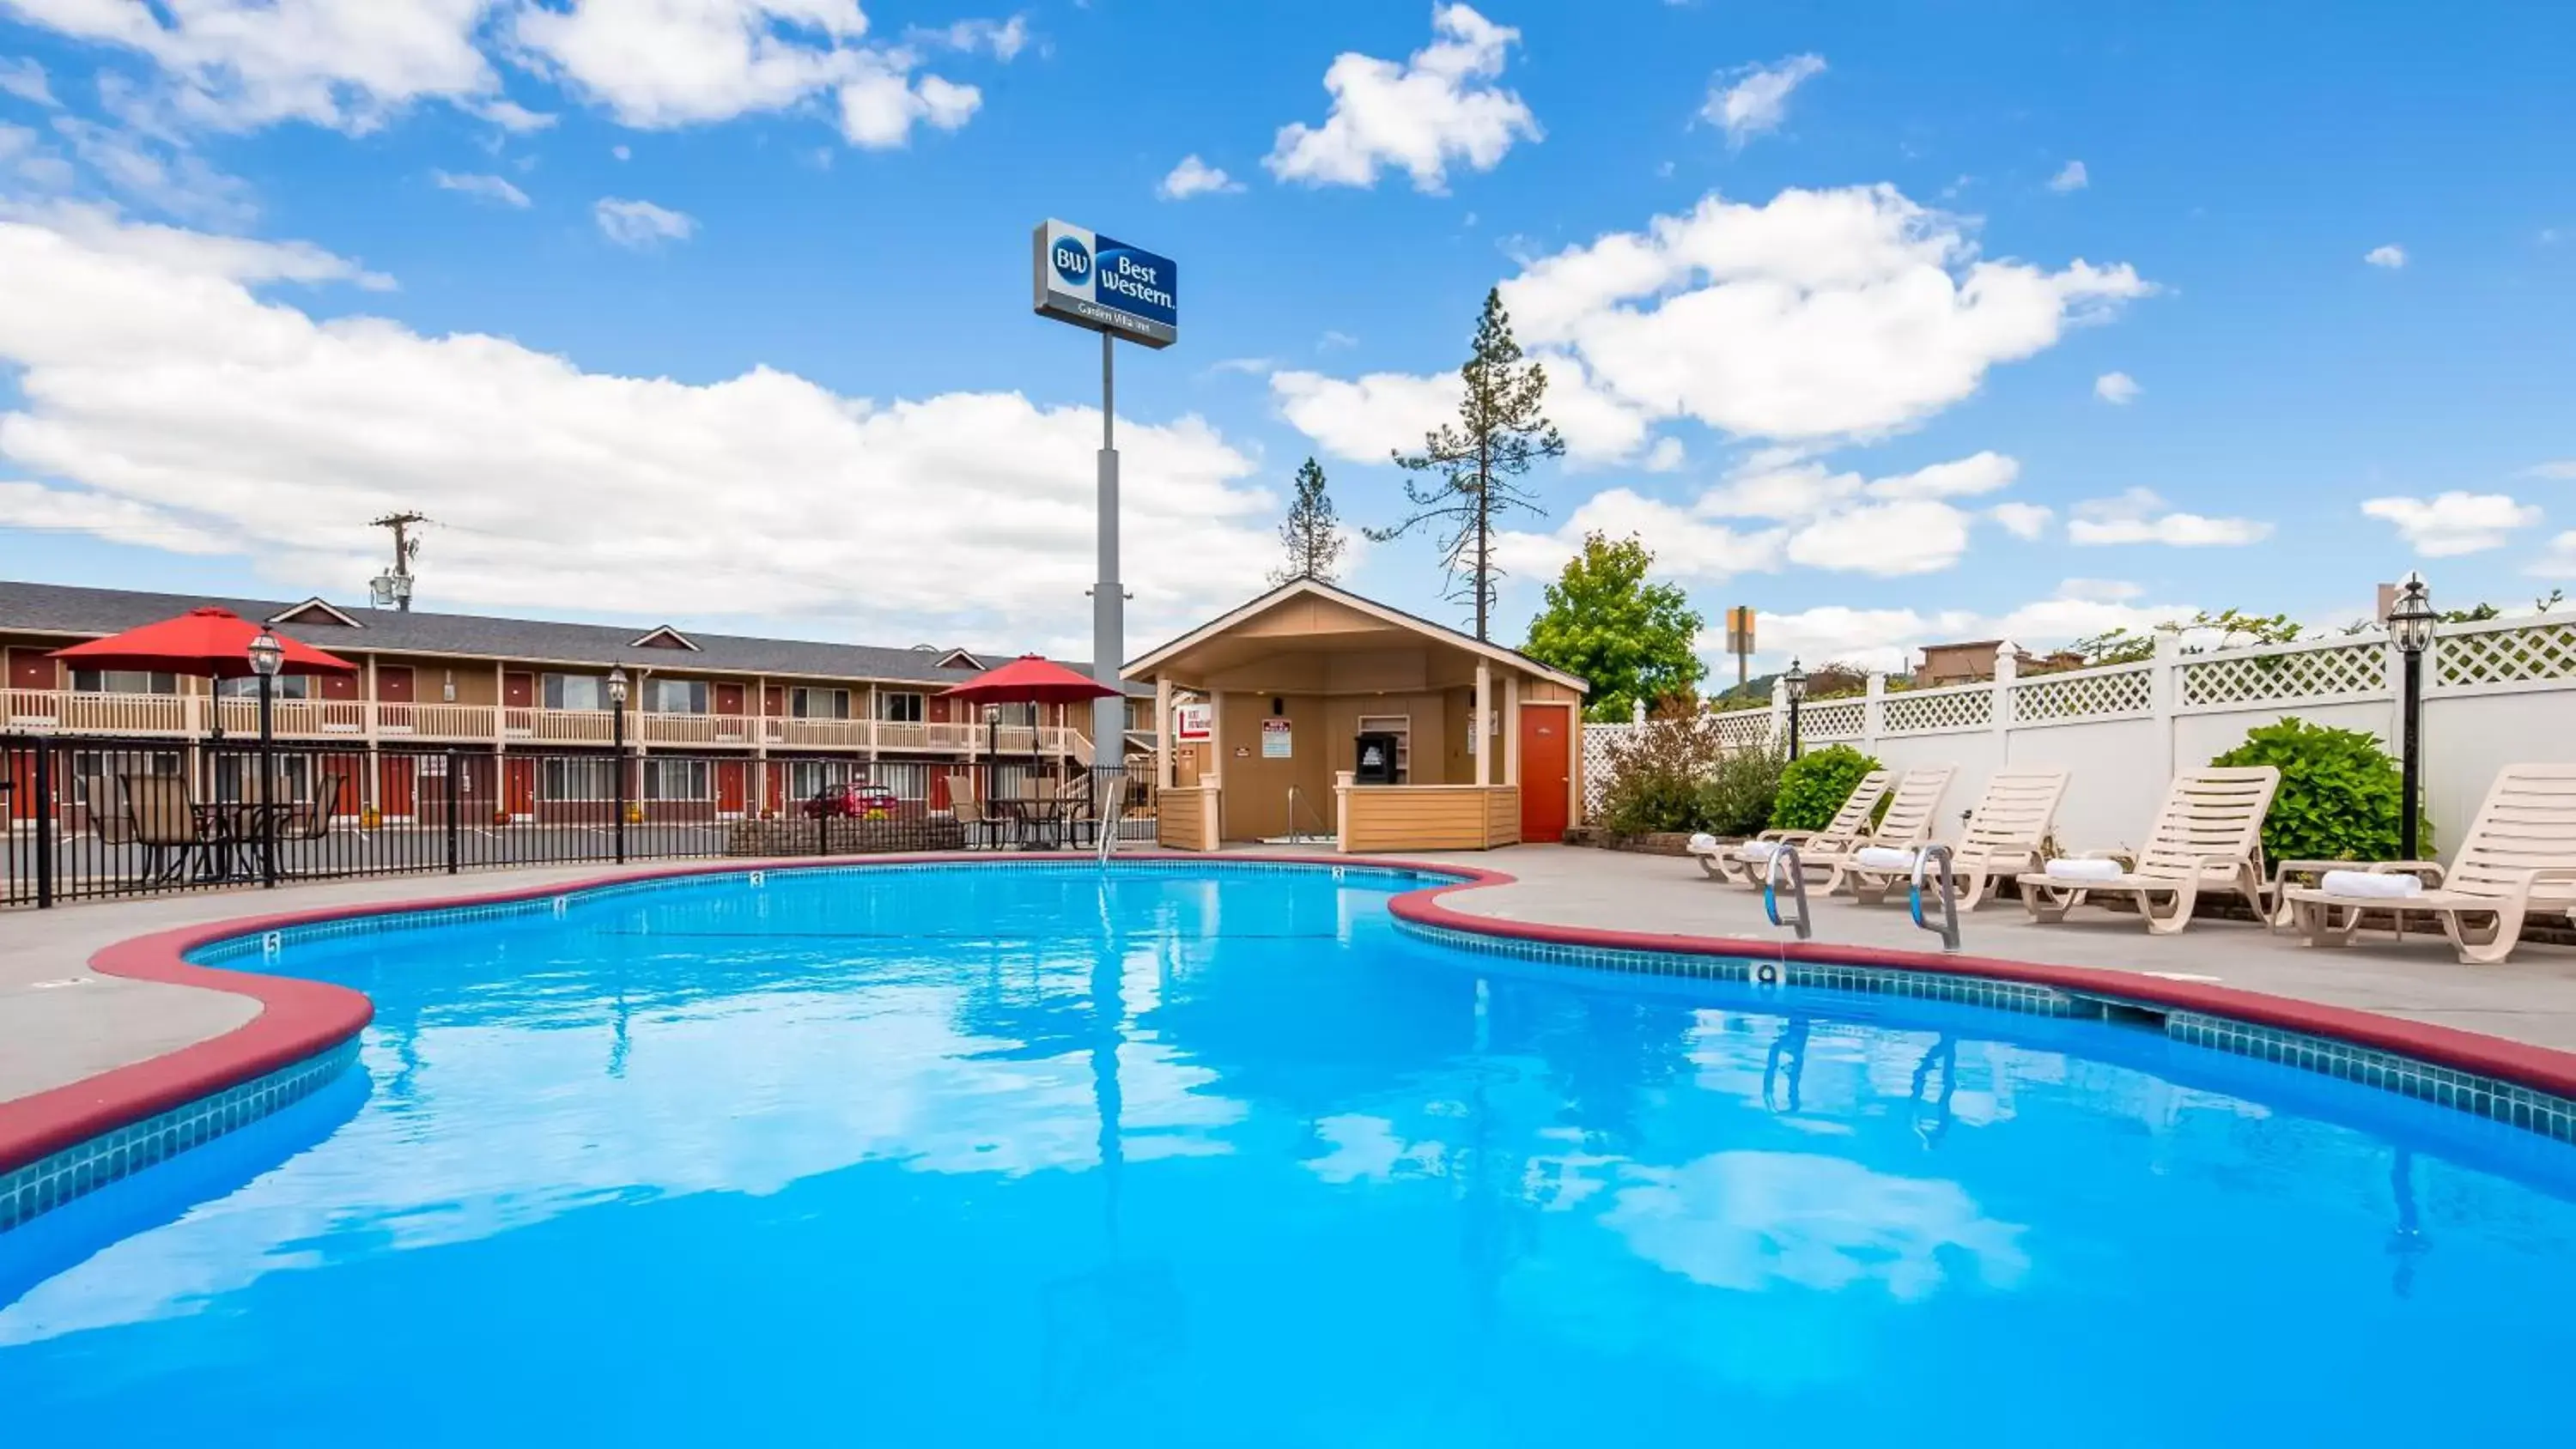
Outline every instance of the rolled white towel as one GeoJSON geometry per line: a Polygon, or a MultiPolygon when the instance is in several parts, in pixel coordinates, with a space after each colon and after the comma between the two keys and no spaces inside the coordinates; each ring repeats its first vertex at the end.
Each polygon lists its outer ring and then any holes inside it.
{"type": "Polygon", "coordinates": [[[2320,881],[2321,889],[2336,895],[2375,899],[2401,899],[2419,896],[2425,887],[2422,878],[2410,873],[2374,873],[2356,870],[2332,870],[2324,873],[2320,881]]]}
{"type": "Polygon", "coordinates": [[[1742,859],[1767,862],[1780,850],[1781,842],[1773,841],[1753,840],[1744,842],[1737,850],[1737,856],[1742,859]]]}
{"type": "Polygon", "coordinates": [[[2118,861],[2105,859],[2054,859],[2046,863],[2045,874],[2051,878],[2075,881],[2102,881],[2115,879],[2125,873],[2118,861]]]}
{"type": "Polygon", "coordinates": [[[1910,872],[1915,868],[1919,854],[1917,850],[1878,846],[1860,848],[1855,854],[1855,863],[1864,869],[1910,872]]]}
{"type": "Polygon", "coordinates": [[[1710,834],[1702,832],[1692,834],[1688,842],[1689,853],[1702,855],[1715,853],[1718,848],[1717,838],[1710,834]]]}

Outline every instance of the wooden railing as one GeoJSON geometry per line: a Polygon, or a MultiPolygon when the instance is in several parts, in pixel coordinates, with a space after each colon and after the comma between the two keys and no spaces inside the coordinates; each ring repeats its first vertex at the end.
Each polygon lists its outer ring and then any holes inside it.
{"type": "MultiPolygon", "coordinates": [[[[981,723],[884,721],[634,711],[629,713],[626,739],[640,746],[772,747],[938,753],[963,757],[997,751],[1001,756],[1071,754],[1087,763],[1090,743],[1078,730],[1056,726],[1004,726],[989,732],[981,723]]],[[[615,738],[613,712],[447,703],[377,702],[299,698],[272,700],[272,728],[277,737],[297,739],[381,739],[399,743],[502,742],[605,746],[615,738]]],[[[155,737],[195,737],[209,734],[218,718],[226,735],[256,735],[258,702],[248,698],[11,689],[0,692],[0,731],[155,737]]]]}

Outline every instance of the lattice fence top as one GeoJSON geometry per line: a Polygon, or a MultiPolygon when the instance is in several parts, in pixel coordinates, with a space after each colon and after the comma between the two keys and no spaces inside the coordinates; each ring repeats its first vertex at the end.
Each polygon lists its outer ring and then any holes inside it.
{"type": "Polygon", "coordinates": [[[1605,792],[1611,776],[1614,749],[1638,732],[1633,724],[1588,724],[1583,727],[1582,736],[1584,813],[1587,821],[1598,818],[1605,792]]]}
{"type": "Polygon", "coordinates": [[[1994,689],[1982,683],[1961,689],[1898,692],[1885,696],[1882,712],[1883,728],[1890,735],[1974,729],[1992,725],[1994,689]]]}
{"type": "Polygon", "coordinates": [[[1806,739],[1855,739],[1863,736],[1866,717],[1864,699],[1848,698],[1802,706],[1800,725],[1802,737],[1806,739]]]}
{"type": "Polygon", "coordinates": [[[2016,723],[2044,723],[2147,713],[2153,705],[2152,668],[2117,671],[2094,671],[2048,676],[2017,682],[2014,686],[2013,718],[2016,723]]]}
{"type": "Polygon", "coordinates": [[[2576,679],[2576,618],[2518,628],[2437,636],[2434,677],[2437,686],[2454,687],[2534,681],[2576,679]]]}
{"type": "Polygon", "coordinates": [[[1721,744],[1729,749],[1755,748],[1769,743],[1772,727],[1772,716],[1768,708],[1720,713],[1709,717],[1721,744]]]}
{"type": "Polygon", "coordinates": [[[2185,662],[2181,672],[2180,705],[2192,707],[2379,694],[2389,691],[2386,643],[2375,639],[2365,643],[2185,662]]]}

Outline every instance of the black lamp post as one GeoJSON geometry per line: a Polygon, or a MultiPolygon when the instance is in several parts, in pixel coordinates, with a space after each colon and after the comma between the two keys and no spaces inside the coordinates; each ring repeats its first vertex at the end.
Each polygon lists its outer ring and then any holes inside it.
{"type": "Polygon", "coordinates": [[[2401,705],[2401,788],[2400,857],[2407,860],[2417,859],[2421,785],[2420,742],[2422,659],[2434,639],[2438,617],[2430,602],[2428,590],[2419,573],[2410,573],[2400,586],[2388,619],[2390,636],[2403,657],[2401,705]]]}
{"type": "Polygon", "coordinates": [[[259,744],[258,755],[260,786],[255,809],[260,839],[262,886],[272,888],[277,884],[276,836],[277,814],[275,765],[273,755],[273,684],[282,667],[284,650],[274,634],[264,628],[247,647],[249,663],[257,682],[259,744]]]}
{"type": "Polygon", "coordinates": [[[613,834],[615,861],[620,864],[626,863],[627,854],[626,760],[625,723],[629,684],[628,677],[622,667],[613,667],[606,679],[607,689],[612,708],[613,780],[613,834]]]}
{"type": "Polygon", "coordinates": [[[1808,676],[1797,659],[1793,658],[1792,664],[1782,678],[1788,702],[1788,758],[1792,760],[1799,758],[1801,752],[1800,719],[1801,706],[1808,684],[1808,676]]]}
{"type": "Polygon", "coordinates": [[[985,705],[983,712],[987,733],[985,756],[985,782],[984,797],[988,807],[994,799],[998,780],[998,730],[1002,707],[997,703],[985,705]]]}

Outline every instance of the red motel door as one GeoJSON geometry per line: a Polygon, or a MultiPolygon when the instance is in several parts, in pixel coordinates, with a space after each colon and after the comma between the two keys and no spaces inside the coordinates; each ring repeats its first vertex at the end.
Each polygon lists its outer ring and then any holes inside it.
{"type": "Polygon", "coordinates": [[[1522,705],[1520,719],[1520,768],[1521,836],[1524,842],[1554,843],[1561,839],[1568,825],[1568,804],[1571,780],[1571,709],[1564,705],[1522,705]]]}
{"type": "Polygon", "coordinates": [[[381,816],[396,818],[414,816],[417,812],[416,800],[415,759],[408,756],[392,755],[380,758],[379,807],[381,816]]]}
{"type": "Polygon", "coordinates": [[[745,807],[747,763],[735,761],[727,761],[716,764],[715,773],[716,808],[720,815],[742,815],[745,807]]]}
{"type": "Polygon", "coordinates": [[[504,779],[505,807],[513,817],[529,817],[534,815],[537,775],[537,761],[526,758],[504,757],[504,779]]]}

